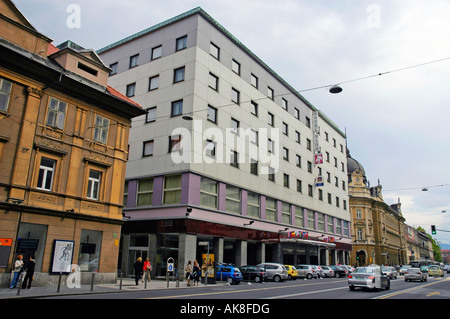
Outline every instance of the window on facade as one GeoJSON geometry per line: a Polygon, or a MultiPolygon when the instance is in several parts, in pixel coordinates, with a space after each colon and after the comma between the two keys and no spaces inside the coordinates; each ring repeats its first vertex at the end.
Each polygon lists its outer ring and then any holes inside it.
{"type": "Polygon", "coordinates": [[[132,84],[127,85],[126,90],[126,95],[127,97],[131,97],[135,95],[135,93],[136,83],[132,83],[132,84]]]}
{"type": "Polygon", "coordinates": [[[281,213],[282,223],[286,224],[290,224],[291,223],[291,219],[290,206],[288,203],[282,202],[281,207],[281,213]]]}
{"type": "Polygon", "coordinates": [[[275,142],[273,140],[269,139],[268,140],[268,152],[271,153],[275,154],[275,142]]]}
{"type": "Polygon", "coordinates": [[[209,73],[208,83],[209,87],[217,91],[218,89],[218,77],[215,75],[211,73],[209,73]]]}
{"type": "Polygon", "coordinates": [[[214,141],[210,140],[206,140],[205,151],[206,155],[210,157],[215,158],[216,154],[216,143],[214,141]]]}
{"type": "Polygon", "coordinates": [[[318,213],[317,216],[317,230],[320,231],[324,232],[325,230],[325,218],[324,214],[320,213],[318,213]]]}
{"type": "Polygon", "coordinates": [[[258,161],[257,161],[253,159],[251,159],[250,168],[250,170],[251,174],[258,175],[258,161]]]}
{"type": "Polygon", "coordinates": [[[321,201],[323,201],[323,190],[319,188],[318,191],[318,199],[321,201]]]}
{"type": "Polygon", "coordinates": [[[156,119],[156,107],[152,107],[152,108],[147,109],[146,119],[146,123],[154,122],[156,119]]]}
{"type": "Polygon", "coordinates": [[[99,265],[102,243],[102,232],[97,230],[90,230],[82,229],[80,238],[78,262],[79,267],[81,272],[97,272],[99,269],[99,265]]]}
{"type": "Polygon", "coordinates": [[[274,100],[274,90],[270,87],[268,87],[268,91],[267,95],[270,99],[274,100]]]}
{"type": "Polygon", "coordinates": [[[310,229],[315,229],[315,219],[314,212],[310,210],[307,210],[307,227],[310,229]]]}
{"type": "Polygon", "coordinates": [[[296,119],[300,120],[300,112],[296,107],[294,110],[294,115],[296,119]]]}
{"type": "Polygon", "coordinates": [[[288,101],[286,99],[282,98],[282,108],[286,110],[287,112],[288,110],[288,101]]]}
{"type": "Polygon", "coordinates": [[[356,210],[356,217],[357,219],[361,219],[362,217],[362,210],[358,208],[356,210]]]}
{"type": "Polygon", "coordinates": [[[231,118],[231,126],[230,124],[231,132],[232,132],[236,134],[239,134],[239,121],[233,118],[231,118]]]}
{"type": "Polygon", "coordinates": [[[287,148],[283,147],[283,159],[287,161],[289,161],[289,150],[287,148]]]}
{"type": "Polygon", "coordinates": [[[268,115],[268,124],[273,127],[274,127],[275,124],[274,123],[275,118],[273,114],[269,112],[268,115]]]}
{"type": "Polygon", "coordinates": [[[39,171],[37,184],[37,188],[40,189],[50,191],[52,190],[53,183],[55,172],[56,162],[57,161],[43,157],[42,156],[39,171]]]}
{"type": "Polygon", "coordinates": [[[276,219],[277,211],[276,213],[277,202],[275,199],[267,197],[266,200],[266,220],[275,221],[276,221],[276,219]]]}
{"type": "Polygon", "coordinates": [[[307,169],[309,173],[312,173],[312,162],[311,161],[307,161],[307,169]]]}
{"type": "Polygon", "coordinates": [[[240,75],[240,67],[241,67],[240,63],[239,63],[235,60],[233,58],[232,63],[232,71],[239,75],[240,75]]]}
{"type": "Polygon", "coordinates": [[[151,141],[147,141],[143,142],[143,155],[144,157],[149,156],[153,156],[154,142],[152,139],[151,141]]]}
{"type": "Polygon", "coordinates": [[[53,127],[53,128],[64,129],[66,111],[67,107],[67,103],[54,98],[50,98],[47,113],[46,125],[53,127]]]}
{"type": "Polygon", "coordinates": [[[12,86],[12,82],[2,78],[0,78],[0,111],[8,111],[10,97],[12,86]]]}
{"type": "Polygon", "coordinates": [[[163,200],[163,204],[179,204],[181,200],[181,175],[176,175],[172,176],[165,176],[164,179],[163,200]]]}
{"type": "Polygon", "coordinates": [[[337,220],[336,225],[336,234],[342,234],[342,231],[341,220],[337,220]]]}
{"type": "Polygon", "coordinates": [[[94,141],[105,144],[107,144],[109,127],[109,119],[107,119],[99,115],[95,116],[94,128],[94,132],[93,137],[94,141]]]}
{"type": "Polygon", "coordinates": [[[296,131],[295,132],[295,141],[299,144],[301,144],[301,136],[300,132],[296,131]]]}
{"type": "Polygon", "coordinates": [[[123,201],[123,205],[126,206],[127,206],[128,196],[128,183],[130,182],[126,181],[125,182],[124,186],[123,201]]]}
{"type": "Polygon", "coordinates": [[[217,208],[218,206],[218,184],[217,182],[213,180],[208,178],[203,177],[201,178],[200,193],[200,204],[201,206],[205,206],[211,208],[217,208]]]}
{"type": "Polygon", "coordinates": [[[149,91],[155,90],[158,89],[159,85],[159,75],[155,76],[154,76],[150,78],[149,79],[149,91]]]}
{"type": "Polygon", "coordinates": [[[169,152],[180,151],[181,147],[181,135],[178,135],[174,136],[169,136],[169,152]]]}
{"type": "Polygon", "coordinates": [[[328,215],[327,222],[327,232],[330,233],[334,233],[334,226],[333,217],[329,216],[328,215]]]}
{"type": "Polygon", "coordinates": [[[240,102],[240,92],[237,90],[233,88],[232,87],[231,95],[231,99],[234,103],[239,104],[240,102]]]}
{"type": "Polygon", "coordinates": [[[151,59],[152,60],[154,60],[161,57],[162,53],[162,47],[160,44],[160,46],[152,48],[151,59]]]}
{"type": "Polygon", "coordinates": [[[241,192],[239,188],[230,185],[226,185],[226,211],[231,213],[240,214],[241,210],[241,192]]]}
{"type": "Polygon", "coordinates": [[[251,74],[251,85],[255,87],[256,88],[258,88],[258,77],[257,77],[253,74],[251,74]]]}
{"type": "Polygon", "coordinates": [[[252,192],[248,192],[247,195],[247,215],[251,217],[258,217],[259,219],[260,215],[259,211],[260,209],[260,195],[252,192]]]}
{"type": "Polygon", "coordinates": [[[88,182],[87,194],[87,198],[97,200],[99,200],[100,190],[101,181],[102,173],[98,171],[90,169],[89,173],[88,182]]]}
{"type": "Polygon", "coordinates": [[[176,83],[181,82],[185,80],[185,67],[181,67],[174,70],[174,78],[173,82],[176,83]]]}
{"type": "Polygon", "coordinates": [[[218,46],[211,42],[210,45],[210,55],[211,55],[217,59],[219,60],[220,58],[220,48],[218,46]]]}
{"type": "Polygon", "coordinates": [[[251,100],[250,110],[251,114],[256,115],[254,116],[258,116],[258,104],[256,102],[252,101],[251,100]]]}
{"type": "Polygon", "coordinates": [[[239,167],[238,160],[238,152],[233,150],[230,150],[230,165],[234,167],[239,167]]]}
{"type": "Polygon", "coordinates": [[[301,157],[300,155],[296,155],[296,166],[300,168],[302,167],[301,162],[301,157]]]}
{"type": "Polygon", "coordinates": [[[349,234],[349,222],[347,221],[343,221],[343,235],[344,235],[348,236],[349,234]]]}
{"type": "Polygon", "coordinates": [[[207,120],[208,120],[214,123],[217,123],[217,114],[218,110],[214,107],[210,105],[208,105],[208,107],[207,120]]]}
{"type": "Polygon", "coordinates": [[[139,54],[132,56],[130,58],[129,68],[132,68],[138,66],[139,56],[139,54]]]}
{"type": "Polygon", "coordinates": [[[154,182],[153,178],[148,178],[146,179],[142,179],[138,181],[137,196],[137,206],[148,206],[152,205],[153,194],[153,190],[154,182]]]}
{"type": "Polygon", "coordinates": [[[311,122],[309,117],[305,117],[306,125],[308,128],[311,128],[311,122]]]}
{"type": "Polygon", "coordinates": [[[313,186],[309,184],[308,185],[308,196],[313,197],[313,186]]]}
{"type": "Polygon", "coordinates": [[[176,40],[176,51],[182,50],[186,48],[187,46],[187,35],[182,37],[181,37],[176,40]]]}
{"type": "Polygon", "coordinates": [[[274,168],[270,167],[268,169],[268,180],[274,182],[275,182],[275,172],[274,168]]]}
{"type": "Polygon", "coordinates": [[[180,100],[172,102],[171,107],[171,115],[172,117],[177,116],[182,114],[183,110],[183,100],[180,100]]]}
{"type": "Polygon", "coordinates": [[[258,132],[256,130],[252,129],[251,128],[250,135],[250,142],[256,145],[258,145],[258,132]]]}
{"type": "Polygon", "coordinates": [[[109,76],[111,76],[117,74],[118,68],[118,62],[111,64],[110,66],[111,72],[110,70],[109,76]]]}
{"type": "Polygon", "coordinates": [[[288,174],[284,174],[283,177],[283,181],[284,187],[290,188],[288,187],[290,187],[289,180],[289,176],[288,174]]]}
{"type": "Polygon", "coordinates": [[[284,135],[288,136],[288,124],[284,122],[282,124],[282,130],[284,135]]]}
{"type": "Polygon", "coordinates": [[[295,225],[300,227],[304,227],[304,217],[303,208],[296,206],[295,207],[295,225]]]}
{"type": "Polygon", "coordinates": [[[332,196],[329,192],[327,198],[328,200],[328,204],[332,204],[332,196]]]}
{"type": "Polygon", "coordinates": [[[298,179],[297,180],[297,184],[296,182],[297,186],[297,191],[301,193],[302,193],[302,181],[298,179]]]}

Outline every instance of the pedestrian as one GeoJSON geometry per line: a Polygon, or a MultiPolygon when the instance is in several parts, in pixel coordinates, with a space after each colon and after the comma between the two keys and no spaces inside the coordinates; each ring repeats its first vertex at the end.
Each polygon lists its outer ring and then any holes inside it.
{"type": "Polygon", "coordinates": [[[139,256],[134,264],[135,278],[135,282],[137,286],[142,275],[143,267],[142,258],[140,257],[139,256]]]}
{"type": "Polygon", "coordinates": [[[146,261],[144,262],[143,269],[144,274],[143,278],[143,283],[144,281],[144,279],[147,278],[147,281],[150,282],[151,278],[150,273],[152,269],[151,262],[150,264],[149,258],[146,258],[146,261]]]}
{"type": "Polygon", "coordinates": [[[192,269],[193,271],[192,267],[191,262],[189,259],[188,263],[185,268],[187,282],[187,286],[190,286],[190,282],[192,274],[192,269]]]}
{"type": "Polygon", "coordinates": [[[194,283],[194,287],[196,282],[198,287],[199,282],[200,274],[200,268],[198,263],[197,260],[194,260],[193,273],[194,279],[193,277],[194,283]]]}
{"type": "Polygon", "coordinates": [[[14,268],[13,271],[14,275],[11,283],[10,288],[17,288],[17,284],[19,280],[21,274],[23,270],[23,266],[24,264],[22,255],[18,255],[17,258],[17,259],[14,264],[14,268]]]}
{"type": "Polygon", "coordinates": [[[25,267],[26,274],[21,287],[23,289],[28,288],[26,289],[30,289],[34,274],[35,266],[35,257],[34,255],[29,257],[31,258],[26,262],[25,267]]]}

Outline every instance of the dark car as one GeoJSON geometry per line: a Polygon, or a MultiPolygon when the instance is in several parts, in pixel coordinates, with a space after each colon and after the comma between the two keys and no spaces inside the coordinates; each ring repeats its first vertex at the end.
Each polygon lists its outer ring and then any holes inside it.
{"type": "Polygon", "coordinates": [[[227,281],[228,284],[238,284],[242,281],[243,277],[241,272],[239,268],[233,265],[225,264],[220,264],[217,266],[216,273],[216,280],[223,280],[227,281]]]}
{"type": "Polygon", "coordinates": [[[335,265],[328,266],[332,268],[334,272],[334,276],[337,277],[346,277],[348,274],[348,269],[346,267],[335,265]]]}
{"type": "Polygon", "coordinates": [[[256,266],[247,265],[240,267],[240,268],[243,278],[243,280],[249,281],[253,281],[257,283],[260,282],[265,282],[268,278],[267,274],[264,268],[258,267],[256,266]]]}

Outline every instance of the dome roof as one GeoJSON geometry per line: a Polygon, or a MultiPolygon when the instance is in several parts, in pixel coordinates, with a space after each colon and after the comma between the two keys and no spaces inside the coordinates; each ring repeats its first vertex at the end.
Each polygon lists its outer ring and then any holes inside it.
{"type": "Polygon", "coordinates": [[[350,152],[347,148],[347,171],[348,175],[350,175],[355,171],[358,169],[363,175],[363,176],[367,175],[365,173],[364,167],[356,160],[350,156],[350,152]]]}

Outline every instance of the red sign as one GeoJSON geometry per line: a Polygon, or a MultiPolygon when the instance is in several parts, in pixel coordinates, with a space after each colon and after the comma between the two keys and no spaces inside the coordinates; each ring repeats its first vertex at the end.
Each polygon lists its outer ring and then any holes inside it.
{"type": "Polygon", "coordinates": [[[8,238],[0,238],[0,246],[12,246],[12,239],[8,238]]]}

